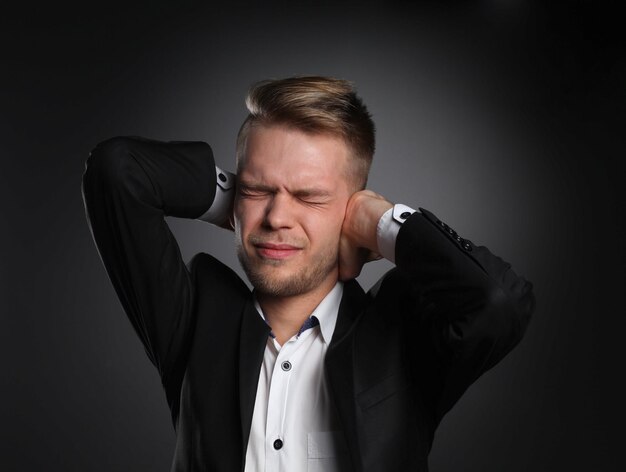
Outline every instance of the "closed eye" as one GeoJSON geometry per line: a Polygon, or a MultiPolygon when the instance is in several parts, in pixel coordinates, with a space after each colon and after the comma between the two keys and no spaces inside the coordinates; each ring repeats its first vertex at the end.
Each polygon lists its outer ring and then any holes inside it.
{"type": "Polygon", "coordinates": [[[294,197],[306,204],[313,205],[322,205],[327,203],[331,200],[331,196],[327,191],[314,189],[312,190],[300,190],[293,193],[294,197]]]}
{"type": "MultiPolygon", "coordinates": [[[[292,197],[303,204],[311,206],[318,207],[329,203],[332,199],[332,194],[324,189],[319,189],[315,188],[311,189],[306,188],[289,192],[292,197]]],[[[278,193],[278,189],[274,187],[252,183],[240,182],[237,187],[238,192],[240,197],[251,199],[259,199],[274,195],[278,193]]]]}
{"type": "Polygon", "coordinates": [[[327,200],[323,200],[310,198],[298,198],[298,202],[299,201],[304,204],[312,206],[321,206],[327,204],[328,202],[327,200]]]}
{"type": "Polygon", "coordinates": [[[250,198],[257,197],[264,197],[271,194],[269,193],[271,192],[267,192],[256,190],[249,190],[239,189],[239,195],[243,197],[252,197],[250,198]]]}

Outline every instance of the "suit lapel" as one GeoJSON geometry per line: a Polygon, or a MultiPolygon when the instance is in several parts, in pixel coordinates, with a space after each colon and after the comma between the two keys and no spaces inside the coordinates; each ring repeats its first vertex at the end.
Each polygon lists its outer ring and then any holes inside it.
{"type": "Polygon", "coordinates": [[[242,317],[242,322],[240,336],[239,361],[239,389],[241,424],[243,443],[243,458],[245,456],[250,430],[260,371],[266,344],[270,329],[268,325],[262,320],[253,304],[252,297],[246,303],[242,317]]]}
{"type": "Polygon", "coordinates": [[[361,470],[361,464],[357,433],[355,411],[353,342],[353,329],[358,318],[362,313],[365,306],[366,296],[363,290],[356,281],[352,280],[344,285],[344,292],[340,306],[335,330],[325,358],[325,366],[331,394],[336,406],[350,452],[354,470],[361,470]]]}

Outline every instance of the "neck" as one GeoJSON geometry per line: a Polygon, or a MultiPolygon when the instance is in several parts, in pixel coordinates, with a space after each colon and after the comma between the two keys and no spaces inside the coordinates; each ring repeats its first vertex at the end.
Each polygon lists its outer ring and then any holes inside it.
{"type": "Polygon", "coordinates": [[[256,293],[257,300],[262,310],[269,325],[270,325],[278,343],[282,345],[299,331],[302,325],[320,303],[333,288],[338,280],[334,280],[325,283],[308,292],[292,296],[279,296],[262,293],[256,293]]]}

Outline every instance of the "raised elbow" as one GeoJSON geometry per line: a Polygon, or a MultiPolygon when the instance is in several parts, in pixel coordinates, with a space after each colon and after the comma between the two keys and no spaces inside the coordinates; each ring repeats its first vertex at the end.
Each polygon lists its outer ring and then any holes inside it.
{"type": "Polygon", "coordinates": [[[532,283],[520,277],[518,283],[512,288],[493,287],[489,289],[484,312],[488,315],[484,318],[485,326],[485,331],[491,333],[494,343],[500,345],[501,349],[508,351],[520,342],[528,327],[535,305],[535,300],[532,283]]]}
{"type": "Polygon", "coordinates": [[[131,155],[134,147],[134,143],[132,138],[124,137],[113,137],[97,144],[90,154],[86,162],[83,180],[83,185],[96,185],[100,182],[105,182],[110,185],[120,181],[126,173],[124,172],[132,163],[131,155]]]}

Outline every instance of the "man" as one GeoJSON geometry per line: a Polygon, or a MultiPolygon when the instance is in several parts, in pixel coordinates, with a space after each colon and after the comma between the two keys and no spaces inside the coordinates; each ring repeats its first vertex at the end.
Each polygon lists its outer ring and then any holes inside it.
{"type": "Polygon", "coordinates": [[[427,210],[395,205],[376,193],[364,189],[374,149],[374,125],[367,110],[347,81],[320,77],[302,77],[258,83],[246,98],[250,113],[237,136],[237,176],[216,168],[209,145],[198,142],[162,142],[138,138],[113,138],[98,145],[90,154],[83,180],[83,195],[92,232],[105,266],[125,310],[162,379],[177,435],[173,471],[425,471],[436,426],[469,385],[519,343],[534,306],[531,284],[515,274],[505,262],[461,236],[427,210]],[[210,255],[198,253],[186,267],[164,215],[200,219],[234,230],[238,257],[254,289],[252,293],[238,276],[210,255]],[[397,264],[366,294],[354,279],[366,261],[382,256],[397,264]]]}

